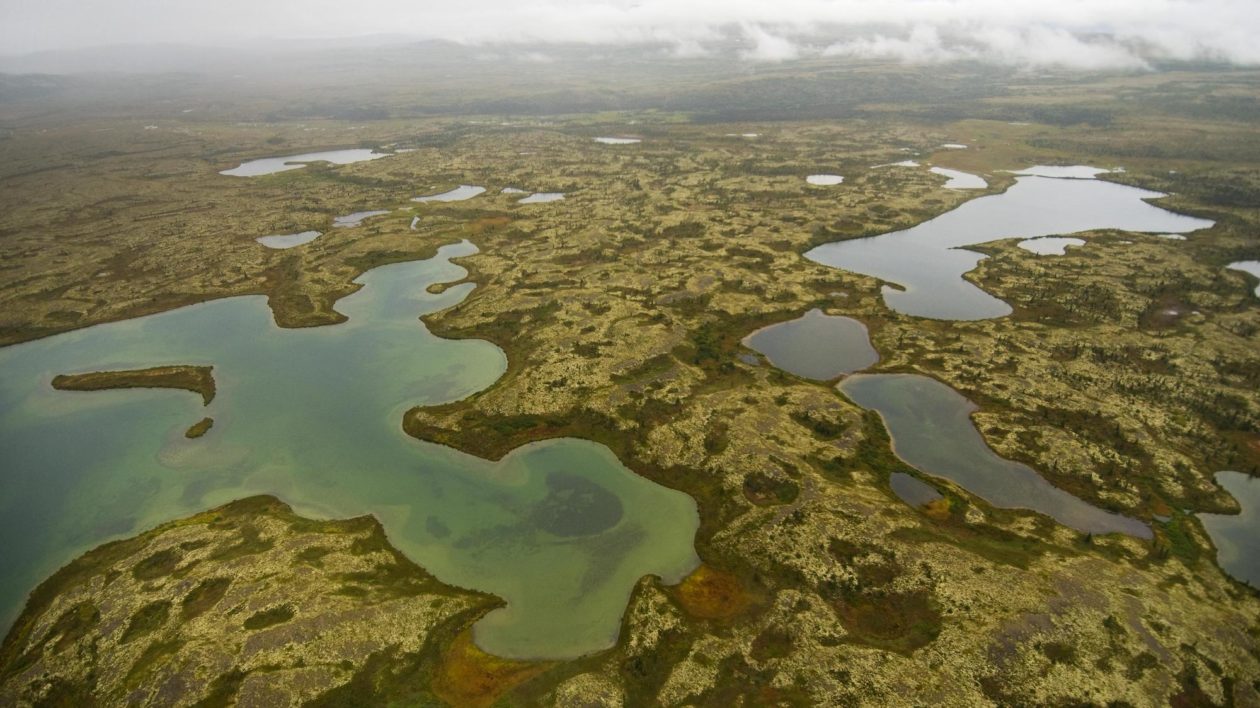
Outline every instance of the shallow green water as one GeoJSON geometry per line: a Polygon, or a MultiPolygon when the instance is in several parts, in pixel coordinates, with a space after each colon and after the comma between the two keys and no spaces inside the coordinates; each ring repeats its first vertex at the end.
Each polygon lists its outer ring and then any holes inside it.
{"type": "Polygon", "coordinates": [[[977,407],[949,386],[928,377],[912,374],[856,374],[839,383],[839,389],[860,406],[877,411],[887,426],[897,455],[911,465],[928,474],[948,479],[999,507],[1029,509],[1043,513],[1072,528],[1095,533],[1119,532],[1142,538],[1152,537],[1151,529],[1140,521],[1099,509],[1052,485],[1027,465],[999,457],[985,442],[969,417],[977,407]]]}
{"type": "Polygon", "coordinates": [[[692,544],[698,521],[694,500],[629,472],[605,446],[570,438],[521,447],[497,463],[406,437],[399,424],[407,407],[457,400],[492,384],[506,369],[504,354],[488,341],[448,341],[432,336],[416,318],[460,302],[474,286],[465,283],[433,296],[424,290],[431,283],[458,280],[466,273],[448,259],[476,251],[468,243],[444,248],[434,260],[381,267],[360,278],[365,287],[336,306],[350,321],[336,326],[294,330],[276,328],[262,296],[228,299],[0,349],[0,538],[0,606],[11,623],[30,589],[88,547],[242,496],[272,492],[306,514],[341,517],[370,513],[379,517],[394,545],[445,582],[495,593],[509,602],[475,626],[477,644],[498,655],[567,658],[603,648],[614,642],[630,591],[639,577],[651,573],[675,582],[698,563],[692,544]],[[213,364],[219,394],[207,409],[193,393],[164,390],[58,392],[49,385],[54,374],[167,364],[213,364]],[[183,430],[207,414],[216,422],[204,439],[186,440],[183,430]]]}
{"type": "Polygon", "coordinates": [[[1255,587],[1260,587],[1260,534],[1255,533],[1260,520],[1260,479],[1239,472],[1223,471],[1216,474],[1216,481],[1240,503],[1241,511],[1239,515],[1202,514],[1198,516],[1218,550],[1217,560],[1220,566],[1232,576],[1255,587]]]}

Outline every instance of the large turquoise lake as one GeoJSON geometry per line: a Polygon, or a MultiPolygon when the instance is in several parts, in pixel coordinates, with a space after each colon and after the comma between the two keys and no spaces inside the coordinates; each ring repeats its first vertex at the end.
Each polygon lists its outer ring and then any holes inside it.
{"type": "Polygon", "coordinates": [[[0,547],[0,606],[5,626],[14,619],[29,591],[56,569],[91,547],[236,498],[273,493],[307,515],[345,517],[371,513],[381,520],[393,545],[445,582],[494,593],[508,602],[475,625],[474,637],[482,649],[507,657],[564,658],[599,650],[614,643],[632,585],[646,573],[676,582],[698,564],[693,545],[698,520],[694,499],[633,474],[604,446],[566,438],[525,446],[497,463],[407,437],[400,428],[405,409],[457,400],[492,385],[506,369],[505,355],[488,341],[449,341],[431,335],[417,317],[455,305],[472,292],[473,284],[459,284],[436,296],[425,291],[430,283],[458,281],[466,272],[449,259],[476,252],[468,242],[444,248],[431,260],[380,267],[359,278],[364,288],[336,304],[349,322],[311,329],[278,329],[262,296],[225,299],[135,320],[102,325],[0,350],[0,547]],[[208,408],[193,393],[171,390],[63,392],[49,386],[55,374],[178,364],[213,365],[219,393],[208,408]],[[216,421],[206,437],[188,441],[182,432],[205,415],[216,421]]]}

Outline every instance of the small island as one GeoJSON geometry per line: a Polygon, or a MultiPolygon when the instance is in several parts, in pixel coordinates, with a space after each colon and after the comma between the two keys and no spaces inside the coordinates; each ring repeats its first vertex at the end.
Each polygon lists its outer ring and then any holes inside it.
{"type": "Polygon", "coordinates": [[[213,418],[206,417],[189,427],[185,433],[185,438],[194,439],[202,437],[210,430],[214,423],[213,418]]]}
{"type": "MultiPolygon", "coordinates": [[[[59,390],[88,391],[135,388],[171,388],[187,390],[202,395],[204,405],[209,405],[217,392],[211,366],[174,365],[132,370],[108,371],[58,375],[52,379],[52,386],[59,390]]],[[[188,437],[197,437],[210,428],[207,423],[196,436],[191,433],[207,421],[202,421],[189,430],[188,437]]]]}

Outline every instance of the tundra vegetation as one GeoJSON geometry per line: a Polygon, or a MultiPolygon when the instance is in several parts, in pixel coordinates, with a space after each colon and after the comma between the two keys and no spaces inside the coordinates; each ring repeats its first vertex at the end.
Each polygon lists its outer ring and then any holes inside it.
{"type": "MultiPolygon", "coordinates": [[[[0,342],[13,343],[219,297],[264,293],[280,327],[333,325],[357,274],[381,264],[430,256],[439,245],[468,238],[481,250],[460,262],[479,286],[462,305],[425,319],[439,336],[488,338],[507,352],[509,371],[493,387],[460,402],[406,411],[406,433],[490,458],[530,441],[573,435],[607,444],[631,470],[698,500],[700,568],[675,587],[644,577],[631,597],[615,648],[566,662],[509,661],[480,652],[468,629],[496,600],[443,585],[400,556],[370,519],[310,522],[271,499],[248,499],[91,551],[39,586],[0,650],[0,695],[17,704],[82,700],[218,705],[239,701],[346,705],[379,703],[710,705],[1004,704],[1245,705],[1260,703],[1260,597],[1216,567],[1212,543],[1193,514],[1238,509],[1212,479],[1223,468],[1260,474],[1260,305],[1254,279],[1225,265],[1260,258],[1260,72],[1190,67],[1135,75],[1009,76],[993,70],[800,63],[743,75],[681,76],[655,89],[633,82],[615,98],[577,77],[570,91],[424,84],[428,93],[348,94],[371,114],[332,116],[330,96],[209,100],[215,87],[187,86],[161,105],[80,100],[77,86],[1,93],[0,342]],[[966,276],[1014,308],[1009,318],[950,323],[899,315],[883,305],[878,281],[802,259],[813,245],[905,228],[1013,183],[1007,171],[1035,164],[1123,166],[1101,178],[1167,192],[1159,206],[1216,221],[1182,241],[1135,233],[1092,231],[1063,256],[1036,256],[1007,239],[976,247],[990,256],[966,276]],[[923,476],[896,458],[882,423],[827,383],[799,378],[752,357],[741,342],[751,331],[816,309],[864,322],[881,359],[868,372],[917,372],[951,385],[981,407],[973,419],[990,446],[1093,504],[1150,522],[1155,539],[1083,535],[1027,511],[996,509],[945,480],[926,479],[943,497],[917,509],[901,503],[888,486],[892,472],[923,476]],[[396,153],[373,161],[236,179],[217,174],[250,158],[364,146],[396,153]],[[983,175],[986,189],[951,191],[929,165],[983,175]],[[312,230],[326,235],[292,250],[265,249],[256,237],[312,230]],[[486,193],[462,202],[410,202],[463,184],[486,186],[486,193]],[[519,206],[507,187],[566,194],[561,202],[519,206]],[[356,227],[329,229],[335,215],[390,209],[356,227]],[[811,187],[805,175],[844,174],[842,185],[811,187]],[[640,137],[635,144],[597,144],[607,134],[640,137]],[[914,158],[923,168],[871,167],[914,158]]],[[[87,375],[88,385],[204,385],[186,376],[120,372],[87,375]]]]}

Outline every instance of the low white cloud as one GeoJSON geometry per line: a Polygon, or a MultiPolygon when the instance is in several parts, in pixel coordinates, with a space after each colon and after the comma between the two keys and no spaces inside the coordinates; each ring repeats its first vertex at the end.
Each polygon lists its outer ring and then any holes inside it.
{"type": "Polygon", "coordinates": [[[965,60],[1026,67],[1058,67],[1084,70],[1145,68],[1149,63],[1136,50],[1107,35],[1082,36],[1062,28],[1037,26],[1015,28],[989,25],[951,26],[945,34],[935,26],[917,25],[902,35],[877,34],[832,44],[822,51],[824,55],[899,61],[912,64],[937,63],[965,60]]]}
{"type": "Polygon", "coordinates": [[[896,60],[908,63],[935,63],[976,58],[974,49],[962,46],[946,47],[935,27],[927,25],[916,25],[905,37],[889,36],[881,33],[833,44],[823,51],[823,55],[863,58],[896,60]]]}
{"type": "Polygon", "coordinates": [[[757,25],[748,25],[743,28],[744,34],[753,45],[749,48],[744,50],[741,54],[744,58],[759,61],[785,61],[799,58],[801,53],[798,47],[790,40],[784,37],[776,35],[757,25]]]}
{"type": "Polygon", "coordinates": [[[981,55],[996,62],[1019,65],[1044,66],[1050,65],[1089,70],[1115,68],[1130,69],[1147,67],[1147,62],[1127,48],[1108,38],[1087,39],[1060,28],[1035,26],[1025,29],[994,27],[984,28],[976,32],[975,38],[981,49],[981,55]]]}
{"type": "Polygon", "coordinates": [[[0,53],[9,54],[110,44],[175,43],[214,45],[278,38],[333,38],[378,35],[452,40],[472,44],[522,43],[655,44],[671,47],[677,57],[705,55],[726,39],[741,38],[747,60],[778,61],[820,54],[887,58],[908,62],[939,62],[968,59],[1034,66],[1052,65],[1079,68],[1135,68],[1160,58],[1217,60],[1260,65],[1260,13],[1254,0],[774,0],[468,0],[458,3],[405,0],[147,0],[0,0],[0,53]]]}

